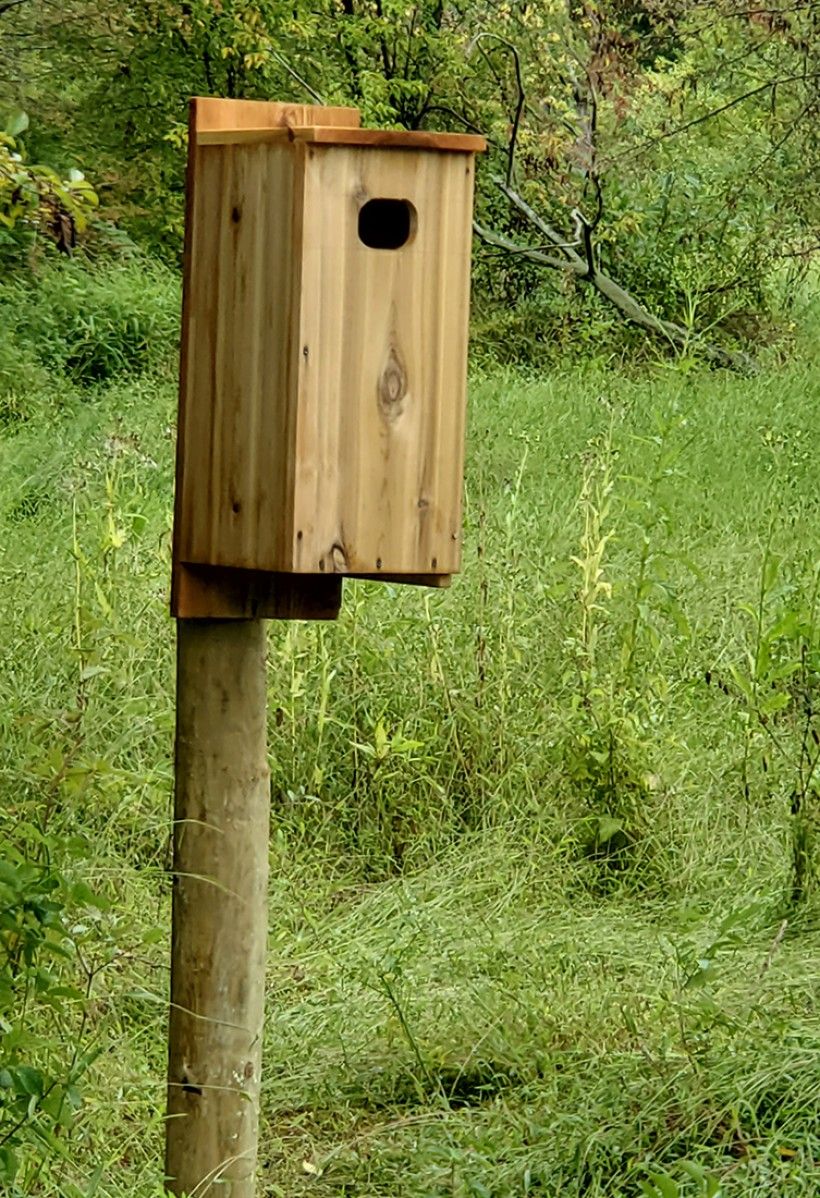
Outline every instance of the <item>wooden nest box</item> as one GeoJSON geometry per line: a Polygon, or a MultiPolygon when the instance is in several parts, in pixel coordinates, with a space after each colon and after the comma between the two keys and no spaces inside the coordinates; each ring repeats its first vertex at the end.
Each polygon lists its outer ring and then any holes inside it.
{"type": "Polygon", "coordinates": [[[459,568],[474,160],[484,141],[474,136],[360,129],[356,110],[198,99],[191,108],[172,612],[181,617],[299,616],[321,618],[337,614],[344,576],[444,585],[459,568]]]}

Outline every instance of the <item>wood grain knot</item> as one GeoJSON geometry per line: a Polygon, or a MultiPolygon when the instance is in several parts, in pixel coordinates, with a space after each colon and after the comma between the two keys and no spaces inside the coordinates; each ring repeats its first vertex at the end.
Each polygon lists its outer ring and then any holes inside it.
{"type": "Polygon", "coordinates": [[[397,346],[391,345],[386,362],[379,379],[378,388],[378,406],[383,419],[390,424],[396,421],[403,415],[405,401],[408,391],[408,384],[406,367],[397,346]]]}
{"type": "Polygon", "coordinates": [[[348,561],[346,552],[344,546],[336,542],[332,547],[330,552],[330,556],[334,572],[340,573],[347,572],[348,568],[348,561]]]}

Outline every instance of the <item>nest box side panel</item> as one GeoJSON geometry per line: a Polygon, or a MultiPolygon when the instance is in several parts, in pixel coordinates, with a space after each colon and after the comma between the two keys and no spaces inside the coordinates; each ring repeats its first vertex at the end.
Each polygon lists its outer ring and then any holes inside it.
{"type": "Polygon", "coordinates": [[[293,559],[294,570],[376,575],[450,575],[460,568],[461,512],[474,158],[471,153],[305,145],[294,148],[305,158],[299,378],[297,408],[293,559]]]}
{"type": "Polygon", "coordinates": [[[210,146],[198,148],[184,394],[185,434],[181,465],[178,555],[183,562],[273,571],[282,568],[291,539],[293,412],[296,372],[296,324],[299,255],[293,251],[299,235],[294,199],[294,154],[287,144],[210,146]]]}

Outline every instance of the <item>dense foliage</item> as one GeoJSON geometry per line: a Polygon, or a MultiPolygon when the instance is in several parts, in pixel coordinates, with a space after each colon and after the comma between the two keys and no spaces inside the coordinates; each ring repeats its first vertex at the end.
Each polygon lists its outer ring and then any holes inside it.
{"type": "MultiPolygon", "coordinates": [[[[597,261],[651,309],[690,328],[720,327],[726,334],[753,339],[779,335],[788,323],[788,304],[810,264],[818,242],[818,97],[820,93],[820,14],[811,0],[771,8],[739,6],[734,0],[549,0],[497,3],[435,0],[199,0],[183,5],[157,0],[134,6],[73,0],[58,9],[37,0],[0,6],[0,52],[8,65],[0,100],[32,116],[25,144],[31,155],[91,174],[105,211],[154,251],[174,259],[180,246],[186,97],[198,93],[355,103],[367,122],[390,126],[479,128],[491,138],[491,152],[482,167],[480,212],[483,222],[531,245],[535,232],[499,191],[493,178],[504,177],[569,239],[573,238],[572,210],[579,209],[593,232],[597,261]]],[[[478,256],[477,294],[482,341],[527,356],[543,341],[611,340],[612,319],[598,297],[579,298],[579,282],[491,250],[478,256]]]]}
{"type": "Polygon", "coordinates": [[[75,168],[68,169],[66,179],[49,167],[27,162],[18,143],[30,124],[26,113],[17,112],[7,120],[5,129],[0,129],[0,252],[19,246],[38,233],[47,235],[67,254],[76,244],[78,233],[85,231],[89,211],[97,205],[97,196],[80,171],[75,168]]]}

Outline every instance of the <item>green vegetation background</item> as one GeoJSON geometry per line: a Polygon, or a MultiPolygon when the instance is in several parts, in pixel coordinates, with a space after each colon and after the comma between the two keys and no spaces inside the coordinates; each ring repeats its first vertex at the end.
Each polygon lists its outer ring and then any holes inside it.
{"type": "Polygon", "coordinates": [[[482,220],[525,242],[531,234],[499,200],[516,70],[502,42],[486,57],[474,41],[484,29],[515,43],[529,96],[519,142],[518,187],[569,234],[574,203],[594,207],[594,174],[603,179],[604,215],[595,233],[604,264],[644,302],[692,334],[681,354],[639,338],[572,280],[477,251],[463,573],[448,593],[350,583],[337,625],[271,625],[269,655],[272,873],[261,1185],[266,1195],[551,1196],[816,1195],[820,1162],[817,855],[820,678],[817,295],[813,261],[813,5],[764,25],[714,5],[406,5],[148,4],[133,9],[23,2],[0,13],[7,133],[0,145],[0,902],[0,1194],[57,1198],[160,1198],[164,1087],[173,717],[173,630],[167,612],[175,405],[181,138],[185,94],[203,91],[359,102],[370,122],[454,126],[454,111],[497,138],[479,189],[482,220]],[[702,334],[752,350],[760,369],[750,378],[704,368],[702,334]],[[599,156],[593,170],[575,157],[594,72],[599,156]]]}

